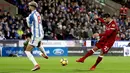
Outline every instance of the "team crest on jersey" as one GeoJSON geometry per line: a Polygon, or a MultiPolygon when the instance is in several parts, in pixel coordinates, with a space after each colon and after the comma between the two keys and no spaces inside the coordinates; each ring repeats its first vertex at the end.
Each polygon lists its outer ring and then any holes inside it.
{"type": "Polygon", "coordinates": [[[115,27],[115,24],[112,24],[112,27],[115,27]]]}

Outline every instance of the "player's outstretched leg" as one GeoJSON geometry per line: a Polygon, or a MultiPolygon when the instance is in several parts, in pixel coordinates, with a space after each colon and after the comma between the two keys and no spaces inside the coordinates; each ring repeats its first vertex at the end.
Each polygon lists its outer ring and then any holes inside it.
{"type": "Polygon", "coordinates": [[[43,57],[46,59],[50,58],[47,56],[48,55],[42,54],[42,58],[43,57]]]}
{"type": "Polygon", "coordinates": [[[75,61],[78,62],[84,63],[84,61],[87,57],[91,56],[94,52],[93,48],[92,50],[89,50],[86,54],[86,55],[81,58],[80,58],[77,60],[75,61]]]}
{"type": "MultiPolygon", "coordinates": [[[[44,53],[40,53],[40,56],[44,57],[46,59],[50,58],[44,53]]],[[[40,49],[40,48],[39,47],[39,49],[40,49]]]]}
{"type": "Polygon", "coordinates": [[[98,50],[98,49],[95,45],[95,47],[92,48],[94,49],[89,50],[83,57],[78,59],[78,60],[75,61],[77,62],[84,63],[84,60],[88,57],[92,55],[93,55],[94,52],[98,50]]]}
{"type": "Polygon", "coordinates": [[[48,57],[43,46],[43,44],[40,40],[38,47],[40,51],[41,51],[40,56],[45,57],[43,58],[48,59],[48,57]]]}
{"type": "Polygon", "coordinates": [[[95,64],[89,69],[91,70],[95,70],[97,65],[102,61],[103,56],[98,56],[98,57],[95,64]]]}

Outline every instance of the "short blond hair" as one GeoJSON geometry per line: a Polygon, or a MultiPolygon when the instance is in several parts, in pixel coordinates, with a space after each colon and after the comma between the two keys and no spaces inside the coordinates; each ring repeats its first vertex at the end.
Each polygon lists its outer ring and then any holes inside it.
{"type": "Polygon", "coordinates": [[[27,4],[30,6],[32,6],[36,8],[38,7],[38,4],[34,1],[32,1],[27,4]]]}

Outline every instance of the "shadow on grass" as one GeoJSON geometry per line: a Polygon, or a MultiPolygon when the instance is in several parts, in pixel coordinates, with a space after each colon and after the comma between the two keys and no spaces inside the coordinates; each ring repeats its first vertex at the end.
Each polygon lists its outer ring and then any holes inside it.
{"type": "Polygon", "coordinates": [[[0,71],[0,73],[19,73],[30,72],[32,70],[24,69],[17,69],[15,70],[11,70],[7,71],[9,70],[4,71],[0,71]]]}
{"type": "Polygon", "coordinates": [[[82,69],[76,69],[72,71],[77,72],[87,72],[92,70],[82,69]]]}

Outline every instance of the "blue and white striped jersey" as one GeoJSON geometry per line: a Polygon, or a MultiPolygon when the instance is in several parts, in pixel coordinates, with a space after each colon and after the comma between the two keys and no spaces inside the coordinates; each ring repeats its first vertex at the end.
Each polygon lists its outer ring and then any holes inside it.
{"type": "Polygon", "coordinates": [[[44,33],[42,25],[42,20],[40,15],[39,12],[38,13],[35,9],[34,11],[32,11],[30,15],[26,18],[27,24],[31,29],[32,37],[34,38],[39,37],[43,37],[44,35],[44,33]]]}

